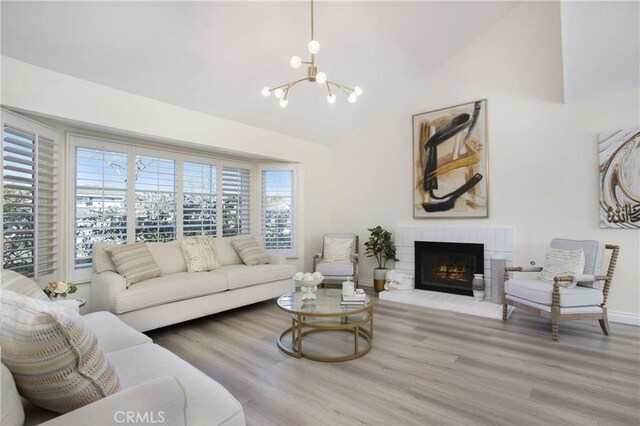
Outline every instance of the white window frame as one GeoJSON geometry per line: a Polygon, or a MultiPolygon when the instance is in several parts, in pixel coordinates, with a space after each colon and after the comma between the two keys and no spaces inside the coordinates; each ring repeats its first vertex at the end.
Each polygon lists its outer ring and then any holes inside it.
{"type": "Polygon", "coordinates": [[[260,235],[260,242],[264,247],[264,236],[262,233],[262,227],[263,211],[262,213],[263,197],[262,191],[263,183],[263,171],[268,171],[272,170],[281,171],[293,171],[293,177],[293,249],[268,250],[268,252],[284,256],[288,259],[298,259],[302,253],[303,235],[301,223],[302,207],[303,203],[301,187],[302,185],[302,169],[300,164],[292,163],[258,163],[256,167],[256,190],[258,202],[256,202],[257,206],[257,212],[254,212],[254,217],[259,218],[257,225],[258,230],[256,235],[260,235]]]}
{"type": "MultiPolygon", "coordinates": [[[[38,170],[37,161],[39,144],[37,140],[41,136],[52,141],[57,148],[56,152],[57,170],[54,182],[56,189],[56,198],[54,203],[54,207],[57,211],[56,215],[59,219],[62,216],[61,203],[63,196],[63,189],[60,184],[63,171],[61,159],[62,150],[60,146],[59,137],[57,129],[13,112],[2,108],[1,111],[0,123],[4,132],[5,125],[29,133],[36,134],[36,170],[34,186],[35,199],[34,212],[34,273],[33,278],[41,285],[58,278],[64,271],[64,256],[60,255],[61,249],[64,243],[63,236],[63,230],[58,227],[57,231],[53,234],[56,241],[57,251],[57,257],[54,261],[55,266],[52,272],[45,275],[41,275],[38,270],[38,237],[39,229],[38,212],[39,208],[38,197],[38,170]]],[[[4,170],[4,162],[1,154],[0,157],[0,170],[4,170]]],[[[3,209],[0,209],[0,219],[4,224],[4,214],[3,209]]],[[[4,243],[0,248],[0,255],[4,255],[4,243]]],[[[3,190],[3,180],[0,180],[0,190],[3,190]]]]}
{"type": "MultiPolygon", "coordinates": [[[[99,136],[78,132],[68,132],[66,156],[68,163],[66,180],[67,184],[66,194],[67,199],[66,206],[69,213],[66,221],[67,229],[68,243],[65,248],[67,259],[66,279],[77,283],[90,281],[93,268],[75,269],[75,206],[76,148],[83,147],[127,153],[128,158],[128,182],[135,182],[135,155],[142,155],[176,160],[176,198],[177,202],[176,215],[176,238],[181,238],[183,234],[183,161],[216,166],[217,197],[216,238],[222,238],[222,173],[223,167],[236,167],[249,169],[252,183],[250,198],[251,234],[259,235],[260,221],[255,211],[256,195],[254,184],[256,180],[256,170],[255,163],[251,161],[246,162],[221,158],[204,154],[192,154],[181,150],[159,145],[145,144],[125,138],[116,139],[106,136],[99,136]],[[256,223],[259,227],[256,234],[256,223]]],[[[135,243],[135,183],[127,185],[127,243],[135,243]]]]}

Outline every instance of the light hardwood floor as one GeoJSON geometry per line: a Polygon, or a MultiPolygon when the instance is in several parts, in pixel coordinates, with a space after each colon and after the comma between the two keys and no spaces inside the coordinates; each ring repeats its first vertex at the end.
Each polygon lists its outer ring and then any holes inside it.
{"type": "MultiPolygon", "coordinates": [[[[550,341],[550,323],[546,320],[516,311],[507,322],[378,300],[375,310],[374,339],[372,352],[357,360],[341,363],[322,363],[286,356],[276,348],[276,338],[290,323],[290,319],[270,301],[157,330],[148,333],[158,344],[177,354],[225,386],[243,405],[248,425],[339,425],[372,424],[396,425],[433,424],[468,425],[474,424],[545,425],[575,424],[584,425],[640,425],[640,328],[611,323],[612,336],[603,336],[597,321],[574,321],[561,324],[559,343],[550,341]]],[[[308,342],[319,350],[331,349],[325,337],[308,342]]]]}

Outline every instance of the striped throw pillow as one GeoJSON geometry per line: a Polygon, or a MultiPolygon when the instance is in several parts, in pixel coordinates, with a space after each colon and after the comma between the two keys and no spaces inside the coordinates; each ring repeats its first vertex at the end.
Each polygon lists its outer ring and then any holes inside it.
{"type": "Polygon", "coordinates": [[[118,391],[120,387],[119,379],[113,366],[108,362],[95,337],[82,317],[78,314],[68,309],[57,307],[52,303],[41,301],[6,290],[0,290],[0,344],[2,348],[2,363],[11,371],[20,394],[34,404],[55,412],[64,413],[91,403],[118,391]]]}
{"type": "Polygon", "coordinates": [[[216,259],[216,255],[213,238],[197,237],[196,238],[180,240],[180,246],[187,268],[187,272],[199,272],[215,270],[220,268],[221,266],[216,259]]]}
{"type": "Polygon", "coordinates": [[[253,266],[261,264],[269,264],[269,256],[261,247],[257,240],[253,237],[234,239],[231,243],[234,248],[242,260],[246,265],[253,266]]]}
{"type": "Polygon", "coordinates": [[[141,281],[161,276],[162,272],[145,243],[140,242],[132,244],[114,246],[106,249],[115,267],[117,272],[127,280],[127,287],[141,281]]]}
{"type": "MultiPolygon", "coordinates": [[[[565,250],[553,248],[548,248],[542,270],[538,278],[543,281],[550,283],[554,283],[554,277],[558,276],[582,274],[584,272],[585,258],[583,249],[573,250],[565,250]]],[[[577,282],[561,282],[559,284],[564,287],[572,288],[576,286],[577,282]]]]}
{"type": "Polygon", "coordinates": [[[1,276],[1,283],[0,288],[11,291],[40,300],[49,301],[49,297],[44,292],[40,286],[34,281],[29,278],[11,270],[4,269],[0,274],[1,276]]]}

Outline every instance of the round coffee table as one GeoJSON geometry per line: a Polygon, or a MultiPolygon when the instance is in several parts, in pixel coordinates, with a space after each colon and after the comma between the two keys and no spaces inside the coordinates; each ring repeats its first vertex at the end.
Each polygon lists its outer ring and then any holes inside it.
{"type": "Polygon", "coordinates": [[[302,301],[302,292],[294,292],[288,293],[278,298],[277,303],[278,307],[291,315],[291,326],[281,334],[278,340],[278,348],[286,354],[298,358],[305,358],[317,361],[330,362],[346,361],[362,357],[371,350],[373,335],[373,300],[367,295],[364,305],[346,306],[341,305],[341,289],[325,289],[316,291],[317,300],[311,301],[302,301]],[[343,332],[352,334],[354,339],[353,353],[348,355],[330,356],[307,353],[303,349],[303,337],[320,332],[343,332]],[[282,340],[289,335],[291,339],[291,344],[282,340]],[[360,338],[364,339],[365,344],[361,345],[360,338]]]}

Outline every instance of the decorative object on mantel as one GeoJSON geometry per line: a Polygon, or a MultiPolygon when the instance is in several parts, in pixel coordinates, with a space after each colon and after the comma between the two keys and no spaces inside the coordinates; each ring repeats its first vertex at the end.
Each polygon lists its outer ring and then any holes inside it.
{"type": "Polygon", "coordinates": [[[600,210],[600,228],[640,229],[640,128],[633,129],[621,130],[599,134],[598,148],[599,146],[600,210]]]}
{"type": "Polygon", "coordinates": [[[487,99],[419,114],[413,115],[414,163],[414,218],[488,217],[487,180],[488,176],[486,106],[487,99]]]}
{"type": "Polygon", "coordinates": [[[414,275],[409,273],[402,272],[397,270],[389,270],[386,275],[386,279],[384,287],[384,290],[391,291],[406,291],[415,289],[414,275]]]}
{"type": "Polygon", "coordinates": [[[302,300],[316,300],[317,286],[322,283],[324,277],[318,272],[311,273],[307,273],[297,272],[293,278],[296,284],[301,287],[302,295],[302,300]]]}
{"type": "Polygon", "coordinates": [[[386,265],[389,260],[397,261],[396,256],[396,247],[391,238],[392,233],[378,225],[374,228],[368,228],[370,235],[369,240],[364,243],[366,249],[364,254],[368,257],[375,257],[379,267],[374,269],[374,290],[378,293],[384,290],[387,270],[386,265]]]}
{"type": "Polygon", "coordinates": [[[483,274],[474,274],[474,277],[472,281],[473,294],[475,302],[481,302],[484,300],[485,288],[485,282],[483,274]]]}
{"type": "Polygon", "coordinates": [[[311,0],[311,39],[307,47],[311,57],[309,61],[304,61],[298,56],[293,56],[290,60],[290,64],[294,69],[298,69],[304,64],[308,65],[307,70],[307,77],[292,81],[288,83],[275,87],[264,87],[261,92],[263,96],[267,97],[274,93],[275,97],[279,99],[280,106],[284,108],[288,105],[288,93],[290,89],[299,83],[305,81],[314,82],[322,85],[326,85],[328,91],[327,100],[330,104],[334,104],[337,98],[335,92],[341,91],[346,95],[349,103],[354,103],[363,92],[361,88],[357,86],[351,88],[327,79],[327,74],[318,70],[315,64],[315,56],[318,52],[320,48],[320,44],[314,37],[314,15],[313,0],[311,0]],[[334,92],[330,87],[334,86],[334,92]]]}
{"type": "Polygon", "coordinates": [[[77,287],[73,284],[62,281],[52,281],[43,289],[44,293],[51,299],[54,300],[59,297],[64,298],[69,294],[73,294],[77,291],[77,287]]]}

